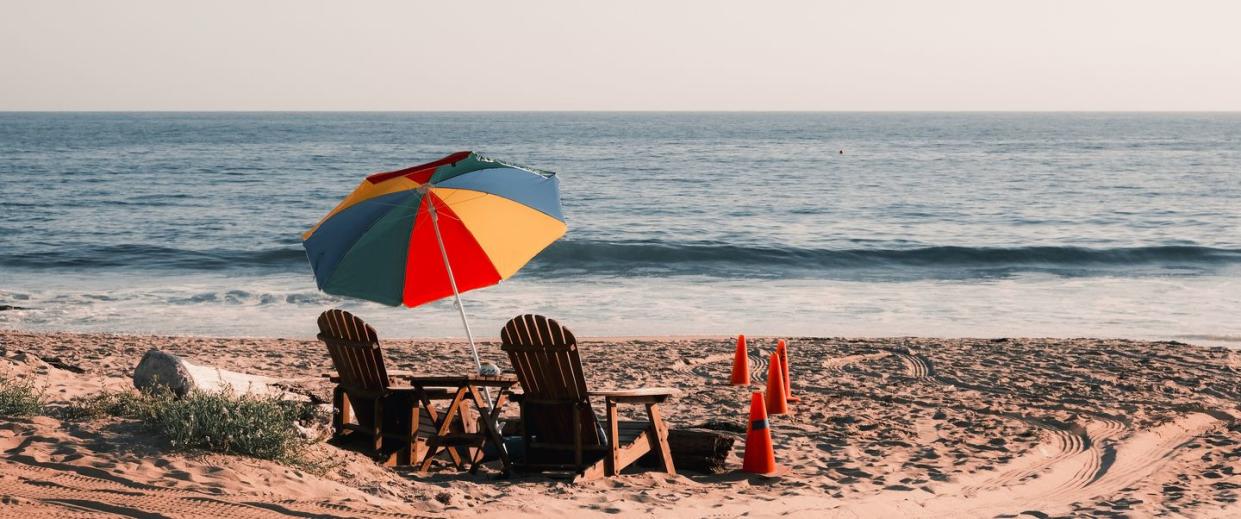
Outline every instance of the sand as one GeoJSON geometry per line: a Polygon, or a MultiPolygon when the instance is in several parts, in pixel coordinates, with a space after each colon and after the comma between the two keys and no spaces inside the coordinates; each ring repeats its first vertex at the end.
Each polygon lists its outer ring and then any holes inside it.
{"type": "MultiPolygon", "coordinates": [[[[226,455],[169,452],[165,441],[135,422],[111,417],[69,424],[50,417],[0,420],[0,517],[147,516],[311,517],[315,516],[530,517],[1041,517],[1071,515],[1111,516],[1241,517],[1241,352],[1179,344],[1090,339],[871,339],[793,338],[789,341],[795,394],[801,398],[790,415],[771,418],[777,459],[790,472],[782,478],[643,472],[578,485],[534,475],[499,480],[491,470],[474,476],[448,469],[425,476],[378,466],[360,454],[319,443],[312,450],[336,461],[326,473],[317,475],[276,463],[226,455]]],[[[291,392],[326,400],[331,387],[319,376],[331,368],[323,346],[312,340],[93,335],[0,331],[0,369],[34,377],[54,404],[104,389],[127,387],[133,368],[144,351],[155,346],[203,364],[280,378],[291,392]]],[[[583,359],[593,389],[670,385],[684,391],[664,412],[672,427],[744,427],[751,388],[727,386],[733,343],[721,338],[633,338],[583,341],[583,359]]],[[[458,373],[469,357],[459,341],[384,341],[389,365],[425,373],[458,373]]],[[[773,339],[751,339],[755,377],[760,383],[773,339]]],[[[482,344],[483,357],[508,366],[496,343],[482,344]]],[[[742,441],[730,461],[739,468],[742,441]]]]}

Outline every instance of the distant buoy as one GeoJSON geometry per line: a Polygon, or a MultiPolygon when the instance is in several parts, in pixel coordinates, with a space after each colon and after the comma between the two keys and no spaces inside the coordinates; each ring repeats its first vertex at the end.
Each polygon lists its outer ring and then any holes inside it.
{"type": "Polygon", "coordinates": [[[839,149],[839,154],[842,155],[844,154],[844,152],[842,148],[840,151],[839,149]]]}

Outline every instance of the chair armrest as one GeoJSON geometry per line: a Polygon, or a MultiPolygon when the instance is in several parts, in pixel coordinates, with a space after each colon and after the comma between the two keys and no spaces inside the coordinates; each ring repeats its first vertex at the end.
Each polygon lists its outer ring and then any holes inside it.
{"type": "MultiPolygon", "coordinates": [[[[452,393],[446,389],[436,388],[423,388],[422,391],[430,400],[438,400],[447,399],[452,397],[452,393]]],[[[398,385],[391,385],[387,387],[387,391],[391,393],[416,393],[420,389],[414,386],[398,385]]]]}
{"type": "Polygon", "coordinates": [[[412,370],[395,369],[391,370],[387,370],[388,377],[404,377],[411,376],[415,373],[412,370]]]}
{"type": "Polygon", "coordinates": [[[676,396],[680,394],[680,390],[672,388],[657,387],[655,388],[645,388],[629,390],[612,390],[590,391],[589,395],[593,396],[614,397],[612,398],[623,397],[636,397],[659,396],[676,396]]]}
{"type": "Polygon", "coordinates": [[[589,396],[601,396],[610,401],[621,403],[631,403],[635,404],[644,403],[660,403],[672,396],[678,395],[681,391],[671,388],[644,388],[632,390],[613,390],[593,391],[589,392],[589,396]]]}

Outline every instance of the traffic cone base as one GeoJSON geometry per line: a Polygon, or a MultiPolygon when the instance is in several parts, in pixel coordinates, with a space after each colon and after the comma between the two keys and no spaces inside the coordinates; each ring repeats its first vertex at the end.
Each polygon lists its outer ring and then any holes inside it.
{"type": "Polygon", "coordinates": [[[748,352],[745,335],[739,335],[737,341],[733,366],[730,379],[731,385],[749,385],[751,377],[750,373],[748,352]]]}
{"type": "Polygon", "coordinates": [[[755,476],[766,479],[773,479],[780,478],[791,472],[791,468],[786,466],[778,465],[771,472],[761,473],[749,473],[755,476]]]}

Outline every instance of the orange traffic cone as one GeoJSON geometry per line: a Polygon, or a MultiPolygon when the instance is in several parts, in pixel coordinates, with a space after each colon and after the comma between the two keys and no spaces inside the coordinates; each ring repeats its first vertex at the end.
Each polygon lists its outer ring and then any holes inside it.
{"type": "Polygon", "coordinates": [[[786,395],[786,401],[791,402],[799,402],[800,398],[793,395],[792,392],[791,380],[786,341],[783,339],[778,340],[777,352],[780,358],[783,375],[784,387],[786,395]]]}
{"type": "Polygon", "coordinates": [[[745,335],[739,335],[737,341],[734,362],[731,375],[731,385],[750,385],[750,371],[748,359],[748,352],[745,335]]]}
{"type": "Polygon", "coordinates": [[[747,431],[742,471],[757,474],[773,474],[779,471],[775,461],[772,441],[762,392],[753,392],[752,398],[749,423],[747,431]]]}
{"type": "Polygon", "coordinates": [[[778,354],[773,352],[770,359],[768,374],[768,380],[766,400],[768,413],[772,415],[779,415],[788,414],[787,397],[783,385],[783,372],[780,366],[780,360],[778,354]]]}

